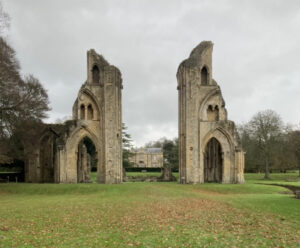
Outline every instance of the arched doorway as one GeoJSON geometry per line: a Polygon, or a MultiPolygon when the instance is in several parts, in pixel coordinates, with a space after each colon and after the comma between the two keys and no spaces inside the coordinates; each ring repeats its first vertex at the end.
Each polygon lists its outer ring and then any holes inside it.
{"type": "Polygon", "coordinates": [[[217,139],[213,137],[213,138],[210,139],[205,148],[204,163],[204,182],[222,182],[222,166],[223,162],[222,155],[222,150],[221,145],[217,139]]]}
{"type": "Polygon", "coordinates": [[[90,183],[96,180],[97,162],[98,164],[97,157],[97,152],[95,146],[93,142],[90,138],[86,137],[85,137],[79,142],[78,146],[77,161],[77,182],[80,183],[90,183]]]}

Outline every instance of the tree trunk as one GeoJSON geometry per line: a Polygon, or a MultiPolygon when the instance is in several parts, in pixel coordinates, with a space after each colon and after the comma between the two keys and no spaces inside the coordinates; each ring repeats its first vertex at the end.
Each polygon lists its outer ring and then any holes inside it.
{"type": "Polygon", "coordinates": [[[266,158],[265,163],[265,174],[264,178],[266,179],[270,179],[270,175],[268,174],[270,174],[269,169],[269,163],[268,158],[266,158]]]}

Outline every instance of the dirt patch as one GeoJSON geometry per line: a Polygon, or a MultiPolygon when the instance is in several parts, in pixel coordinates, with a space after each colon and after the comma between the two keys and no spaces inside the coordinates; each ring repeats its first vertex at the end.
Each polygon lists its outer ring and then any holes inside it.
{"type": "Polygon", "coordinates": [[[6,232],[9,231],[9,228],[5,226],[0,226],[0,231],[6,232]]]}

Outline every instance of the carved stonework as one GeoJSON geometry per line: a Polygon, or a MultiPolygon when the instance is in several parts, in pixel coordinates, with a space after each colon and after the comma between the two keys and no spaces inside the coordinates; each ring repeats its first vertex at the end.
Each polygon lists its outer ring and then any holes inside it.
{"type": "Polygon", "coordinates": [[[180,65],[177,73],[179,101],[179,171],[181,183],[198,183],[211,182],[234,183],[244,183],[244,153],[241,148],[234,123],[231,121],[227,120],[227,112],[225,108],[225,104],[219,87],[212,77],[212,56],[213,44],[209,41],[204,41],[199,44],[191,53],[189,58],[183,61],[180,65]]]}
{"type": "Polygon", "coordinates": [[[72,109],[73,115],[73,120],[57,125],[53,124],[43,125],[46,127],[36,131],[39,141],[32,147],[28,147],[27,153],[32,154],[35,150],[37,153],[37,158],[33,160],[28,158],[27,168],[26,181],[37,182],[81,183],[91,182],[91,164],[96,164],[97,170],[97,182],[102,183],[122,183],[122,139],[121,135],[115,135],[122,132],[121,101],[122,79],[120,71],[109,63],[92,49],[87,52],[87,80],[81,87],[72,109]]]}

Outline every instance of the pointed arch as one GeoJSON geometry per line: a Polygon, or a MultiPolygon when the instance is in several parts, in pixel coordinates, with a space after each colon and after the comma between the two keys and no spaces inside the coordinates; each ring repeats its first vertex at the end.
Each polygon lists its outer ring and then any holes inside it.
{"type": "Polygon", "coordinates": [[[213,138],[210,138],[205,147],[204,160],[204,182],[221,182],[222,180],[223,166],[223,162],[222,147],[219,141],[215,137],[211,137],[213,138]]]}
{"type": "Polygon", "coordinates": [[[209,85],[209,72],[207,68],[207,66],[203,66],[201,70],[201,85],[209,85]]]}
{"type": "Polygon", "coordinates": [[[85,106],[86,105],[82,104],[80,106],[80,119],[83,120],[85,119],[85,106]]]}
{"type": "Polygon", "coordinates": [[[93,120],[94,117],[93,108],[91,104],[89,104],[87,110],[87,119],[89,120],[93,120]]]}
{"type": "Polygon", "coordinates": [[[221,93],[220,89],[216,88],[217,89],[214,89],[208,93],[204,99],[199,103],[198,117],[201,121],[202,119],[202,114],[205,109],[205,107],[208,101],[213,97],[219,94],[221,94],[221,93]]]}
{"type": "Polygon", "coordinates": [[[210,121],[219,121],[219,109],[218,105],[214,105],[216,106],[209,104],[206,111],[207,113],[207,120],[210,121]]]}
{"type": "Polygon", "coordinates": [[[225,149],[224,145],[228,144],[228,150],[233,149],[234,147],[234,143],[233,143],[231,135],[221,127],[217,127],[206,134],[202,140],[202,145],[201,143],[202,149],[202,153],[205,152],[205,148],[207,144],[208,141],[213,137],[215,137],[220,143],[223,148],[224,151],[225,149]]]}
{"type": "MultiPolygon", "coordinates": [[[[199,151],[201,155],[199,155],[203,158],[200,160],[202,171],[203,179],[203,183],[205,179],[205,160],[207,156],[206,152],[207,146],[209,142],[212,138],[214,138],[219,142],[221,150],[221,154],[219,151],[218,154],[218,158],[221,159],[222,163],[222,180],[218,182],[227,183],[231,182],[230,181],[231,166],[232,156],[232,151],[234,151],[234,144],[233,139],[230,134],[220,127],[217,128],[207,133],[201,141],[201,151],[199,151]]],[[[215,148],[217,147],[216,145],[215,148]]]]}
{"type": "Polygon", "coordinates": [[[72,133],[68,139],[66,143],[66,174],[67,176],[66,181],[76,183],[78,180],[78,162],[78,155],[80,142],[86,137],[90,139],[94,145],[97,153],[97,170],[98,172],[103,174],[104,170],[103,166],[101,162],[101,152],[102,152],[101,148],[100,143],[97,137],[93,132],[93,131],[88,128],[84,126],[78,126],[72,133]]]}
{"type": "Polygon", "coordinates": [[[92,69],[92,81],[94,84],[98,84],[100,79],[100,72],[98,66],[95,64],[92,69]]]}
{"type": "Polygon", "coordinates": [[[77,182],[80,183],[91,183],[92,181],[91,176],[92,166],[97,163],[97,152],[95,146],[95,145],[91,139],[86,136],[84,136],[79,143],[77,149],[78,149],[77,156],[77,182]]]}
{"type": "Polygon", "coordinates": [[[66,145],[67,149],[68,149],[72,148],[72,144],[76,144],[76,146],[78,145],[82,138],[87,137],[94,143],[97,149],[99,149],[98,140],[97,136],[88,128],[84,126],[79,126],[74,130],[68,139],[66,143],[66,145]]]}
{"type": "Polygon", "coordinates": [[[94,116],[93,120],[100,120],[101,114],[102,113],[101,108],[100,108],[97,100],[96,100],[97,98],[95,96],[89,89],[85,88],[81,90],[80,93],[83,94],[87,95],[91,102],[93,107],[93,118],[94,116]]]}
{"type": "Polygon", "coordinates": [[[50,183],[55,181],[55,176],[57,172],[56,169],[56,164],[55,160],[56,152],[55,138],[59,137],[58,136],[58,134],[50,127],[46,127],[43,131],[39,139],[39,156],[40,182],[46,183],[50,183]]]}

